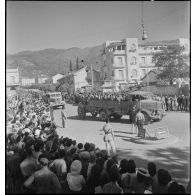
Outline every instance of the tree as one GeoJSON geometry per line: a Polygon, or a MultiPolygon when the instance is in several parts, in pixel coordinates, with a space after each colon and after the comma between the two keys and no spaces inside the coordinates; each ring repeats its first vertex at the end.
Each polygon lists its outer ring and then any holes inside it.
{"type": "Polygon", "coordinates": [[[173,80],[177,78],[184,78],[189,77],[190,73],[190,68],[188,64],[187,63],[189,60],[189,55],[183,53],[185,48],[180,46],[169,46],[167,47],[163,47],[160,52],[155,53],[152,60],[155,65],[155,66],[159,68],[160,72],[157,77],[159,79],[164,79],[169,81],[171,86],[173,84],[173,80]]]}
{"type": "Polygon", "coordinates": [[[70,61],[69,68],[70,72],[74,71],[73,70],[72,61],[70,61]]]}
{"type": "Polygon", "coordinates": [[[79,68],[79,58],[77,56],[76,61],[76,70],[79,70],[80,66],[79,68]]]}

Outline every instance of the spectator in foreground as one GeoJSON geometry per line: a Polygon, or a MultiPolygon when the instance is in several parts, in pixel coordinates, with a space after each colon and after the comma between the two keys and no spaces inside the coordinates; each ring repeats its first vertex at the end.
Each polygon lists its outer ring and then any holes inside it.
{"type": "Polygon", "coordinates": [[[67,178],[68,190],[70,192],[76,193],[77,192],[82,192],[84,186],[86,182],[83,176],[83,175],[80,174],[82,168],[82,164],[81,161],[77,160],[73,161],[70,168],[70,172],[67,174],[67,178]]]}
{"type": "Polygon", "coordinates": [[[25,181],[24,186],[27,188],[31,189],[36,193],[59,193],[61,190],[61,186],[58,179],[56,175],[51,171],[50,170],[48,166],[49,160],[44,155],[40,155],[39,160],[39,162],[42,167],[39,171],[37,171],[25,181]]]}
{"type": "Polygon", "coordinates": [[[108,183],[104,185],[103,189],[103,193],[110,193],[108,194],[117,193],[122,193],[123,191],[121,187],[120,187],[118,183],[119,177],[119,171],[116,165],[113,165],[110,170],[110,180],[112,180],[108,183]]]}

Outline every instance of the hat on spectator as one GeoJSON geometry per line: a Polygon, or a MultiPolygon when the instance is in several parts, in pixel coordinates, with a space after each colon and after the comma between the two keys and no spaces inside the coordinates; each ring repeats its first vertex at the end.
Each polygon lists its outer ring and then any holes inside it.
{"type": "Polygon", "coordinates": [[[146,177],[149,177],[150,176],[148,172],[145,168],[139,168],[135,169],[137,170],[137,175],[138,173],[146,177]]]}
{"type": "Polygon", "coordinates": [[[81,171],[82,167],[82,165],[81,161],[77,160],[73,161],[71,165],[70,170],[72,173],[77,173],[78,175],[81,171]]]}

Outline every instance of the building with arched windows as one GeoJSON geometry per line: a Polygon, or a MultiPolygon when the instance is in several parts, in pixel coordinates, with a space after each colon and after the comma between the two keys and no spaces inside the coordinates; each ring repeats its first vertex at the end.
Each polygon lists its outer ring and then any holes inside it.
{"type": "Polygon", "coordinates": [[[148,42],[139,44],[137,38],[127,38],[117,41],[107,41],[104,45],[105,49],[104,56],[104,65],[101,70],[101,80],[104,81],[104,84],[109,83],[113,85],[116,90],[121,88],[127,84],[132,84],[139,83],[142,78],[148,73],[152,70],[156,70],[157,68],[153,62],[152,58],[155,52],[161,51],[161,48],[171,45],[181,45],[185,47],[185,52],[189,54],[189,39],[182,39],[182,38],[175,40],[170,41],[152,42],[148,42]]]}

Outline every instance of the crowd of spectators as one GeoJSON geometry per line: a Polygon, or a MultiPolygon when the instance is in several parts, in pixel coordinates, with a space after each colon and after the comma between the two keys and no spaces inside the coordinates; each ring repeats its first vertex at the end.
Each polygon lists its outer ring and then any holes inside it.
{"type": "Polygon", "coordinates": [[[7,106],[7,125],[6,148],[6,192],[9,193],[137,193],[141,194],[148,193],[184,193],[189,192],[190,184],[187,189],[172,178],[169,172],[164,169],[157,169],[156,164],[149,161],[145,168],[139,168],[133,159],[123,159],[119,161],[116,156],[108,156],[106,151],[98,148],[92,143],[79,143],[69,137],[59,137],[56,131],[56,125],[51,121],[50,116],[49,107],[42,100],[38,100],[28,93],[8,97],[7,106]]]}

